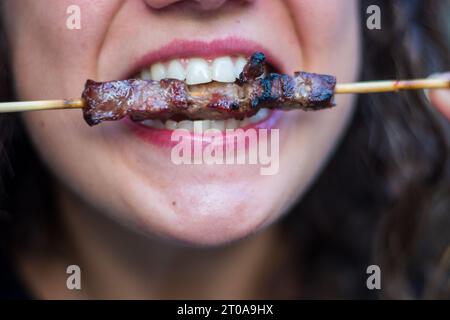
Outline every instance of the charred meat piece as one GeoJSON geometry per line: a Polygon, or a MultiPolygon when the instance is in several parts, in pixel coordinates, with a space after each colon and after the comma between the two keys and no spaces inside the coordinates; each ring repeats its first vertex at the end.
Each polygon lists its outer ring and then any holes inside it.
{"type": "Polygon", "coordinates": [[[239,77],[238,82],[242,84],[246,82],[246,81],[253,80],[259,77],[264,74],[265,68],[265,56],[264,54],[260,52],[255,52],[250,58],[239,77]]]}
{"type": "Polygon", "coordinates": [[[138,121],[149,119],[155,119],[164,120],[172,118],[195,120],[209,119],[214,120],[233,118],[240,119],[254,115],[261,108],[289,110],[293,109],[312,110],[317,110],[334,107],[333,98],[336,78],[328,75],[321,75],[303,72],[298,72],[291,76],[283,74],[272,73],[263,78],[265,56],[261,53],[255,53],[249,60],[238,80],[234,83],[225,83],[213,82],[197,85],[188,85],[183,81],[172,79],[165,79],[158,81],[134,79],[99,83],[91,80],[87,80],[82,97],[85,103],[83,111],[86,122],[92,126],[104,121],[121,119],[128,116],[131,120],[138,121]]]}

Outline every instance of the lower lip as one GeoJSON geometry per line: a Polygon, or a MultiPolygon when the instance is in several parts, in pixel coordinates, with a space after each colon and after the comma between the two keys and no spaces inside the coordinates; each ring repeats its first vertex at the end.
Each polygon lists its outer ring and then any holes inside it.
{"type": "MultiPolygon", "coordinates": [[[[174,130],[152,128],[144,125],[138,122],[134,122],[126,118],[123,122],[124,122],[131,132],[137,136],[141,140],[161,148],[172,148],[180,142],[171,140],[174,130]]],[[[240,129],[232,133],[227,133],[225,138],[219,141],[223,145],[230,141],[234,141],[235,139],[244,138],[247,130],[264,129],[270,130],[276,128],[282,116],[282,111],[272,111],[269,116],[269,117],[258,123],[252,124],[240,129]]],[[[191,132],[184,134],[180,133],[184,141],[190,143],[196,142],[197,143],[201,143],[205,145],[211,143],[211,138],[206,134],[199,134],[191,132]]],[[[213,141],[216,145],[217,140],[213,141]]]]}

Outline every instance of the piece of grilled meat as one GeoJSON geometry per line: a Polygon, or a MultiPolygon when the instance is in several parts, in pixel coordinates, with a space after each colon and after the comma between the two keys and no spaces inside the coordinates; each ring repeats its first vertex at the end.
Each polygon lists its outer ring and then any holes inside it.
{"type": "Polygon", "coordinates": [[[255,53],[249,60],[239,78],[233,83],[226,83],[214,82],[197,85],[188,85],[183,81],[172,79],[165,79],[158,81],[133,79],[107,82],[103,83],[87,80],[82,97],[85,103],[83,110],[84,118],[89,125],[95,125],[103,121],[121,119],[128,116],[135,121],[150,119],[166,120],[171,118],[195,120],[207,119],[214,120],[233,118],[240,119],[254,115],[261,108],[288,110],[294,109],[311,110],[319,110],[334,107],[333,96],[337,78],[327,75],[321,75],[303,72],[297,72],[292,76],[283,74],[271,73],[263,78],[259,78],[264,74],[265,56],[261,53],[255,53]]]}

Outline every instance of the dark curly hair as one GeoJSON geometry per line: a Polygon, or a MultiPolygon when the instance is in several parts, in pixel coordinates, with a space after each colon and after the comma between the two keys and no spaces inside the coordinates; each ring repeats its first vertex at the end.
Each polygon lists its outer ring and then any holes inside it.
{"type": "MultiPolygon", "coordinates": [[[[421,92],[406,93],[360,96],[354,117],[345,137],[334,156],[302,200],[282,221],[291,262],[288,267],[297,275],[295,284],[281,281],[285,266],[279,270],[278,287],[300,288],[289,293],[290,297],[303,298],[450,298],[450,196],[449,123],[434,110],[421,92]],[[366,267],[373,264],[379,265],[382,272],[382,290],[374,292],[366,288],[366,267]]],[[[382,30],[370,30],[363,28],[363,69],[360,80],[423,77],[434,72],[450,69],[447,29],[442,12],[450,10],[448,1],[434,0],[425,1],[413,0],[362,0],[361,8],[376,4],[382,9],[382,30]]],[[[37,247],[45,245],[58,229],[57,219],[50,175],[41,163],[29,142],[18,115],[0,115],[0,164],[2,188],[0,192],[0,238],[4,249],[37,247]]],[[[2,38],[0,62],[0,101],[14,100],[13,80],[8,63],[7,39],[2,38]]],[[[365,10],[361,10],[363,19],[367,18],[365,10]]]]}

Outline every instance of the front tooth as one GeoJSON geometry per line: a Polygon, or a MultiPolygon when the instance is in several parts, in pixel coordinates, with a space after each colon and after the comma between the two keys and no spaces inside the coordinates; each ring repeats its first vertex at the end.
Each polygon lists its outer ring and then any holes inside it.
{"type": "Polygon", "coordinates": [[[193,121],[193,131],[196,132],[200,133],[208,129],[209,129],[209,121],[207,120],[196,120],[198,121],[193,121]]]}
{"type": "Polygon", "coordinates": [[[193,131],[193,121],[185,120],[182,121],[177,124],[177,129],[186,129],[190,131],[193,131]]]}
{"type": "Polygon", "coordinates": [[[201,121],[195,121],[194,124],[194,129],[196,128],[200,129],[200,131],[205,131],[209,129],[210,129],[211,125],[211,121],[209,120],[203,120],[201,121]],[[199,122],[199,124],[196,123],[199,122]],[[197,127],[196,126],[197,124],[197,127]]]}
{"type": "Polygon", "coordinates": [[[166,70],[163,64],[161,63],[157,63],[153,65],[152,65],[150,70],[151,76],[152,79],[158,81],[162,80],[162,79],[166,78],[166,70]]]}
{"type": "Polygon", "coordinates": [[[149,70],[147,69],[145,69],[141,71],[141,76],[140,74],[141,79],[146,80],[152,80],[151,74],[149,70]]]}
{"type": "Polygon", "coordinates": [[[212,80],[218,81],[221,82],[234,82],[235,80],[235,72],[233,63],[230,57],[222,57],[215,59],[212,64],[211,71],[212,80]]]}
{"type": "Polygon", "coordinates": [[[226,129],[234,129],[238,128],[239,124],[239,122],[235,119],[227,119],[225,125],[226,129]]]}
{"type": "Polygon", "coordinates": [[[206,60],[197,58],[194,58],[189,60],[186,73],[186,84],[191,85],[211,82],[211,75],[208,64],[206,60]]]}
{"type": "Polygon", "coordinates": [[[171,130],[175,130],[177,127],[177,122],[176,122],[172,120],[167,120],[165,124],[165,128],[171,130]]]}
{"type": "Polygon", "coordinates": [[[183,66],[179,60],[175,59],[175,60],[170,61],[168,65],[167,76],[168,78],[181,80],[185,80],[186,76],[186,72],[183,66]]]}
{"type": "Polygon", "coordinates": [[[243,70],[245,65],[247,64],[247,60],[245,58],[241,57],[240,57],[236,60],[235,65],[235,69],[234,67],[235,73],[235,77],[238,79],[243,70]]]}
{"type": "Polygon", "coordinates": [[[211,129],[216,129],[222,131],[225,129],[225,121],[223,120],[211,120],[211,121],[210,125],[211,129]]]}

